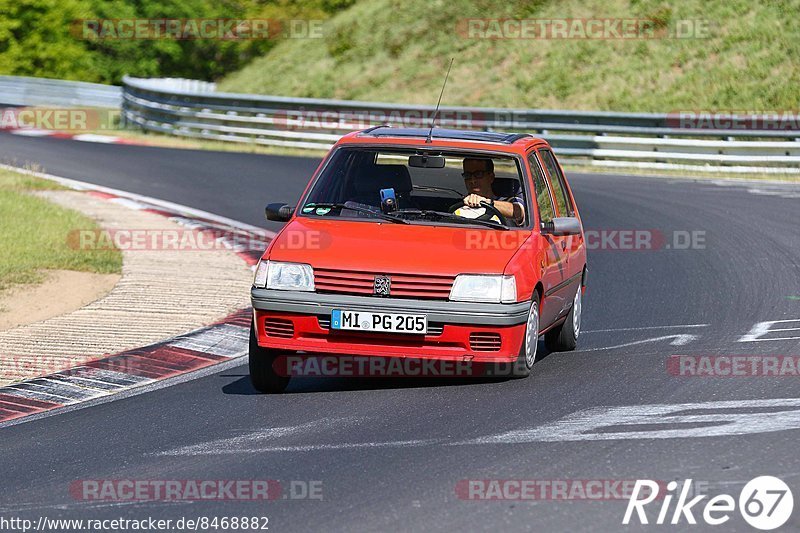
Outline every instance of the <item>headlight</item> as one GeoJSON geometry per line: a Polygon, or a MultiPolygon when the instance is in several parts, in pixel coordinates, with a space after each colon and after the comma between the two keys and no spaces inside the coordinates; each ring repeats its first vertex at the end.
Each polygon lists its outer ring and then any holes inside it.
{"type": "Polygon", "coordinates": [[[517,301],[515,276],[483,275],[471,275],[463,274],[456,277],[450,293],[450,300],[459,301],[489,302],[498,303],[512,303],[517,301]]]}
{"type": "Polygon", "coordinates": [[[307,264],[269,261],[261,261],[257,268],[254,283],[254,287],[281,290],[310,291],[315,291],[313,268],[307,264]]]}

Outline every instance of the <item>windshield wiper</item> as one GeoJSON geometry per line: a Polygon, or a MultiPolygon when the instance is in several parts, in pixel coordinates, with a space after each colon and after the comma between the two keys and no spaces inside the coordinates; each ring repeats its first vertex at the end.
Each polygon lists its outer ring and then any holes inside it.
{"type": "Polygon", "coordinates": [[[352,202],[346,202],[344,203],[310,203],[305,205],[304,208],[311,207],[315,209],[319,207],[326,208],[348,209],[356,212],[369,214],[382,219],[391,221],[395,223],[406,224],[411,224],[407,220],[383,213],[352,202]]]}
{"type": "Polygon", "coordinates": [[[499,223],[484,220],[472,219],[449,213],[431,210],[407,209],[402,209],[394,212],[400,214],[414,214],[422,216],[429,216],[433,215],[455,221],[464,224],[475,224],[487,227],[504,231],[508,231],[509,228],[499,223]]]}

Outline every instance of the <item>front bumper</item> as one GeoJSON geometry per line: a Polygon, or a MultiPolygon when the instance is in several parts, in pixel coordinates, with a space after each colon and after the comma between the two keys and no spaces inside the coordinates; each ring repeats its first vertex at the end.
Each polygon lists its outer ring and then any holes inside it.
{"type": "Polygon", "coordinates": [[[252,289],[251,296],[259,345],[268,348],[319,353],[328,353],[484,362],[508,362],[516,360],[524,335],[530,302],[522,302],[511,304],[494,304],[429,300],[397,299],[337,294],[325,294],[259,289],[252,289]],[[348,309],[374,312],[427,314],[430,332],[426,335],[417,335],[355,332],[329,329],[328,325],[332,309],[348,309]],[[264,321],[279,321],[286,326],[279,337],[268,334],[264,321]],[[474,343],[475,338],[500,338],[487,349],[486,344],[474,343]]]}

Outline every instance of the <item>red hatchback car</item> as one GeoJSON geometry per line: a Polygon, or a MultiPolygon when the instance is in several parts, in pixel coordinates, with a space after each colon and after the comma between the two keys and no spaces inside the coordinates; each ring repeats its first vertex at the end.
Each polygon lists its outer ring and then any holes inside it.
{"type": "Polygon", "coordinates": [[[540,334],[551,351],[575,349],[580,330],[582,301],[587,272],[584,233],[572,192],[549,144],[527,134],[381,127],[349,134],[338,141],[316,171],[297,206],[271,204],[266,208],[267,219],[288,222],[266,249],[257,268],[251,298],[254,311],[250,338],[249,363],[251,382],[261,392],[281,392],[291,379],[277,362],[280,357],[295,353],[469,361],[507,367],[513,376],[527,376],[535,360],[540,334]]]}

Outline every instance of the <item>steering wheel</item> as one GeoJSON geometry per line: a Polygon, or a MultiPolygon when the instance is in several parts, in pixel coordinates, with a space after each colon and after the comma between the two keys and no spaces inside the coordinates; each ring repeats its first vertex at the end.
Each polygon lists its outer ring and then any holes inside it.
{"type": "MultiPolygon", "coordinates": [[[[507,218],[494,206],[482,200],[479,205],[487,210],[485,213],[475,218],[478,220],[490,221],[493,215],[497,217],[502,225],[509,226],[507,218]]],[[[466,206],[465,205],[462,200],[448,207],[449,213],[454,213],[458,208],[466,206]]]]}

